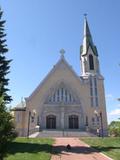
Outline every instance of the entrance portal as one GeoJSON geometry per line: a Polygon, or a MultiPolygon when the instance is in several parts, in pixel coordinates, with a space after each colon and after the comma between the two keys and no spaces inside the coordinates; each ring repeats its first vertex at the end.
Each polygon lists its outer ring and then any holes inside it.
{"type": "Polygon", "coordinates": [[[69,118],[69,129],[78,129],[78,125],[79,127],[78,122],[78,116],[76,115],[70,115],[69,118]]]}
{"type": "Polygon", "coordinates": [[[46,128],[49,129],[56,129],[56,116],[52,115],[48,115],[46,118],[46,128]]]}

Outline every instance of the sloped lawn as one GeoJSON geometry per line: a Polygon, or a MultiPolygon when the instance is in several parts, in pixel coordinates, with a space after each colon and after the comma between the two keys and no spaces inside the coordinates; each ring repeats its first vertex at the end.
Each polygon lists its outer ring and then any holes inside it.
{"type": "Polygon", "coordinates": [[[120,137],[106,137],[108,138],[104,137],[106,138],[91,137],[90,138],[84,137],[86,138],[80,138],[80,140],[82,140],[88,144],[92,147],[101,152],[107,155],[115,160],[120,160],[120,137]]]}
{"type": "Polygon", "coordinates": [[[10,143],[9,142],[8,152],[8,156],[4,159],[7,160],[50,160],[51,155],[52,151],[52,145],[54,141],[52,139],[46,138],[28,138],[30,139],[24,138],[17,138],[16,140],[10,143]]]}

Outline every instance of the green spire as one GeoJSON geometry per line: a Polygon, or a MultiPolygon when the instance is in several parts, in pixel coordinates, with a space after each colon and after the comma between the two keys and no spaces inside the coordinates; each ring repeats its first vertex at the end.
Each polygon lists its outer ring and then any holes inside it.
{"type": "Polygon", "coordinates": [[[93,42],[89,27],[87,20],[87,18],[85,14],[84,23],[84,32],[83,45],[82,44],[81,49],[80,53],[81,51],[81,55],[86,55],[89,47],[90,46],[93,51],[93,53],[97,56],[98,56],[97,49],[93,42]]]}
{"type": "Polygon", "coordinates": [[[88,24],[86,15],[85,17],[84,22],[84,37],[86,40],[88,46],[90,42],[91,45],[93,45],[93,41],[92,38],[88,24]]]}

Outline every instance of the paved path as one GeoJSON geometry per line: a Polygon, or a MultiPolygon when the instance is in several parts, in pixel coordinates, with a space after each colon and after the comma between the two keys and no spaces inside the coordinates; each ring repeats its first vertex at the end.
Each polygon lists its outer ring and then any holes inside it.
{"type": "Polygon", "coordinates": [[[83,142],[78,139],[80,138],[55,138],[56,141],[54,145],[53,146],[53,153],[57,153],[58,154],[53,154],[51,158],[51,160],[113,160],[104,155],[98,152],[92,148],[91,148],[86,144],[83,142]],[[69,152],[66,148],[67,144],[70,144],[72,148],[71,149],[69,152]]]}
{"type": "Polygon", "coordinates": [[[39,132],[36,132],[30,135],[29,134],[29,138],[36,138],[39,134],[39,132]]]}

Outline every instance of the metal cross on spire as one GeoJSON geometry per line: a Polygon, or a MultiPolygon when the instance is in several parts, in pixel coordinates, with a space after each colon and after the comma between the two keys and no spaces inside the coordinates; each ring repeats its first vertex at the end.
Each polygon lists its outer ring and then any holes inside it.
{"type": "Polygon", "coordinates": [[[86,18],[87,17],[87,13],[84,13],[84,17],[86,18]]]}
{"type": "Polygon", "coordinates": [[[66,50],[62,49],[60,50],[61,58],[63,58],[64,57],[65,51],[66,50]]]}

